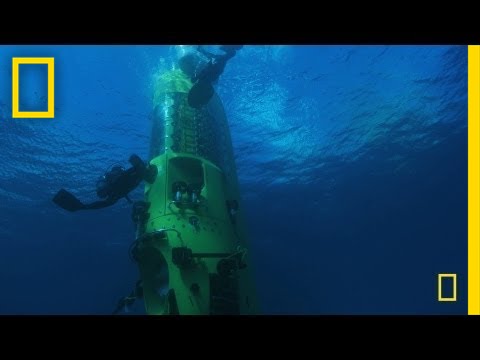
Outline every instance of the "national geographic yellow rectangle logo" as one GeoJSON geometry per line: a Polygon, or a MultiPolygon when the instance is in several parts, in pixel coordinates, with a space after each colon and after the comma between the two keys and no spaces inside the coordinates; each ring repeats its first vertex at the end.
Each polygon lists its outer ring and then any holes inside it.
{"type": "Polygon", "coordinates": [[[443,301],[448,301],[453,302],[457,301],[457,275],[455,274],[438,274],[438,301],[445,302],[443,301]],[[444,296],[442,289],[443,282],[444,281],[442,280],[447,278],[451,278],[453,283],[452,286],[453,290],[451,296],[444,296]]]}
{"type": "Polygon", "coordinates": [[[12,59],[12,118],[54,118],[54,57],[16,57],[12,59]],[[47,65],[48,89],[47,93],[48,95],[48,102],[47,111],[20,111],[19,106],[19,65],[25,65],[23,64],[36,65],[47,65]]]}

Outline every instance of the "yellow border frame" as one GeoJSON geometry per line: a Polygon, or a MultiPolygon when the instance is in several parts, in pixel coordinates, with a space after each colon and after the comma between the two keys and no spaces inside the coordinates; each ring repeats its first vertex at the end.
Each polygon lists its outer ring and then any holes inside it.
{"type": "Polygon", "coordinates": [[[443,302],[453,302],[457,301],[457,274],[438,274],[438,301],[443,302]],[[453,280],[453,296],[451,297],[443,297],[442,294],[442,279],[444,278],[452,278],[453,280]]]}
{"type": "Polygon", "coordinates": [[[24,58],[16,57],[12,59],[12,118],[54,118],[54,57],[34,57],[24,58]],[[48,82],[48,102],[47,111],[35,111],[31,112],[27,111],[19,111],[19,64],[47,64],[48,82]]]}
{"type": "Polygon", "coordinates": [[[472,45],[468,47],[468,315],[480,315],[480,45],[472,45]]]}

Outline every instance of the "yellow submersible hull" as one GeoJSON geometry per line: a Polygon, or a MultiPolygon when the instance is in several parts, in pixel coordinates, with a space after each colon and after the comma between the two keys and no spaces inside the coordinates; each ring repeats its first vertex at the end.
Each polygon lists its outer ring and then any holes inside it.
{"type": "Polygon", "coordinates": [[[139,229],[132,254],[138,263],[143,287],[143,294],[147,313],[155,315],[184,314],[254,314],[258,312],[252,267],[248,250],[243,216],[229,128],[222,104],[216,93],[207,105],[197,110],[188,105],[187,96],[192,84],[181,70],[173,70],[163,75],[156,84],[154,99],[153,121],[149,162],[158,168],[156,180],[145,187],[145,199],[149,204],[147,218],[139,229]]]}

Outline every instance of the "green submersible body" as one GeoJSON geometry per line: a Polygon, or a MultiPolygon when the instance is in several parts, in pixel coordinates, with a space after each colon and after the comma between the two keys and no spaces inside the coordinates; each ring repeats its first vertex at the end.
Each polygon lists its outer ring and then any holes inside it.
{"type": "Polygon", "coordinates": [[[205,106],[198,108],[190,107],[187,98],[192,85],[191,79],[178,69],[164,73],[156,83],[153,104],[153,122],[150,149],[150,163],[159,169],[155,181],[145,186],[145,199],[148,205],[137,214],[137,238],[132,249],[132,255],[139,266],[146,312],[155,315],[184,314],[254,314],[258,312],[252,269],[246,238],[246,233],[229,128],[223,106],[216,93],[205,106]]]}

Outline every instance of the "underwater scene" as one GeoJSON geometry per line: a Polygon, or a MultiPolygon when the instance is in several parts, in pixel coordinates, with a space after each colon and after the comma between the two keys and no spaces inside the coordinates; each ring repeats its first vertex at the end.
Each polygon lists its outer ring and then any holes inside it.
{"type": "Polygon", "coordinates": [[[352,315],[467,314],[468,235],[467,46],[298,45],[0,45],[0,315],[352,315]],[[439,301],[439,274],[456,274],[443,280],[443,295],[456,301],[439,301]]]}

